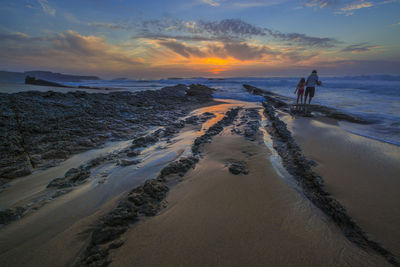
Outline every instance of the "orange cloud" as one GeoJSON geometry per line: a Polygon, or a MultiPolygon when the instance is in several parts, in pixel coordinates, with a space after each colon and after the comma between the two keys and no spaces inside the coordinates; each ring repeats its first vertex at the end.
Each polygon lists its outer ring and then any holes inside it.
{"type": "Polygon", "coordinates": [[[125,75],[129,77],[164,77],[173,76],[226,75],[232,76],[247,73],[256,75],[261,70],[278,70],[306,68],[316,66],[322,62],[334,62],[330,66],[339,60],[345,60],[355,56],[347,54],[345,58],[337,59],[338,52],[351,51],[362,52],[377,48],[366,44],[361,44],[350,46],[342,50],[332,51],[308,50],[299,46],[278,44],[274,43],[267,45],[242,41],[238,42],[202,42],[198,41],[182,42],[173,39],[155,40],[143,38],[129,41],[119,44],[111,44],[103,37],[92,35],[83,35],[72,30],[61,33],[38,37],[33,37],[22,33],[0,34],[0,48],[3,52],[0,56],[0,67],[15,68],[22,66],[26,68],[42,68],[60,71],[77,72],[110,76],[119,75],[125,75]]]}

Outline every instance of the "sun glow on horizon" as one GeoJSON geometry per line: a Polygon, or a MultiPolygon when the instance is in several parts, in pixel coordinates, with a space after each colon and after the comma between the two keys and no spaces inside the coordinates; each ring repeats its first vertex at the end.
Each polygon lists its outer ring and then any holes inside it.
{"type": "Polygon", "coordinates": [[[14,71],[40,69],[74,73],[91,74],[109,78],[118,77],[164,77],[213,75],[223,77],[272,74],[276,75],[285,74],[296,75],[318,67],[331,75],[342,74],[348,75],[381,73],[390,74],[399,74],[400,56],[398,17],[399,1],[384,1],[372,0],[351,4],[346,1],[327,6],[325,1],[275,1],[273,5],[247,4],[237,4],[234,9],[227,8],[230,0],[202,1],[209,4],[200,8],[200,1],[195,5],[183,5],[181,1],[172,0],[168,2],[156,1],[149,6],[146,2],[128,1],[118,1],[118,10],[113,2],[106,1],[100,5],[90,2],[68,1],[62,4],[58,1],[50,1],[44,7],[35,0],[27,6],[20,1],[4,0],[0,47],[0,69],[14,71]],[[218,2],[218,12],[210,14],[210,2],[218,2]],[[369,13],[373,9],[376,13],[376,20],[371,25],[369,13]],[[130,13],[131,8],[137,8],[137,15],[130,13]],[[302,9],[292,9],[302,2],[302,9]],[[178,7],[186,12],[175,13],[178,7]],[[276,14],[280,19],[267,14],[276,14]],[[305,24],[303,17],[309,18],[305,24]]]}

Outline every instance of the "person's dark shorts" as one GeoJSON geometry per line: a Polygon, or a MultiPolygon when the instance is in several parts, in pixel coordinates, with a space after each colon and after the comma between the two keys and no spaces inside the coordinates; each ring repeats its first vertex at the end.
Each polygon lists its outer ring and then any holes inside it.
{"type": "Polygon", "coordinates": [[[307,87],[305,91],[305,96],[306,98],[309,94],[310,97],[314,97],[315,91],[315,87],[307,87]]]}

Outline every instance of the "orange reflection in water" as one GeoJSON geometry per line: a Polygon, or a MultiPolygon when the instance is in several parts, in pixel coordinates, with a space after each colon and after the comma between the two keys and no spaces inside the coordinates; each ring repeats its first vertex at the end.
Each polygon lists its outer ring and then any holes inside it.
{"type": "Polygon", "coordinates": [[[212,72],[210,73],[216,74],[220,74],[222,72],[228,70],[226,69],[213,69],[208,71],[212,72]]]}
{"type": "Polygon", "coordinates": [[[201,113],[208,112],[212,113],[217,117],[214,117],[203,123],[202,126],[201,132],[203,133],[207,130],[213,125],[222,119],[227,111],[232,108],[239,106],[242,106],[243,104],[239,103],[235,103],[223,104],[214,106],[206,107],[201,109],[201,113]]]}

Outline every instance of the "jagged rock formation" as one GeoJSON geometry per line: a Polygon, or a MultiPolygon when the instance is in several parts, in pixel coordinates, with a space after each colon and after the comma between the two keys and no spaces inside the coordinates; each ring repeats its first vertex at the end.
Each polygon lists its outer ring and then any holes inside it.
{"type": "Polygon", "coordinates": [[[66,86],[55,82],[46,81],[46,80],[37,79],[28,75],[28,76],[25,77],[25,84],[35,85],[44,86],[59,87],[63,87],[70,88],[70,86],[66,86]]]}
{"type": "MultiPolygon", "coordinates": [[[[0,183],[2,184],[13,178],[29,174],[36,168],[47,168],[55,165],[72,155],[102,145],[107,141],[124,140],[141,136],[149,127],[170,125],[171,121],[175,122],[185,115],[197,105],[212,100],[212,89],[203,86],[191,85],[189,89],[184,84],[155,91],[143,91],[135,93],[123,92],[115,92],[107,94],[96,93],[92,94],[80,91],[64,93],[31,91],[12,94],[0,93],[0,183]]],[[[172,126],[157,134],[169,134],[164,131],[177,131],[172,126]]]]}
{"type": "Polygon", "coordinates": [[[319,105],[299,105],[291,104],[292,100],[291,98],[283,96],[264,90],[257,88],[253,86],[244,84],[243,87],[249,92],[253,94],[263,96],[267,100],[269,104],[276,108],[289,113],[293,115],[303,116],[308,117],[323,116],[339,120],[343,120],[355,123],[368,124],[372,122],[370,122],[358,117],[354,115],[344,113],[333,108],[328,107],[319,105]]]}

